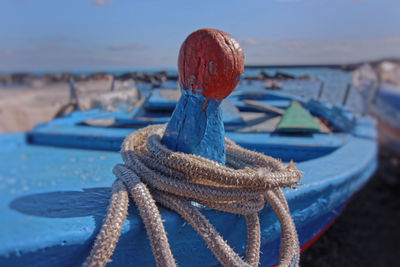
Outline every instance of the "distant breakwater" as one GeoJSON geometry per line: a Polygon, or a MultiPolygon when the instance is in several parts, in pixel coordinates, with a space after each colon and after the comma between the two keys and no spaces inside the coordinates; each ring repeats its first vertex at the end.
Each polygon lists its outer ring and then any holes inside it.
{"type": "MultiPolygon", "coordinates": [[[[178,75],[177,71],[142,71],[138,72],[134,71],[130,71],[117,73],[109,72],[99,72],[77,73],[69,72],[34,74],[36,73],[25,72],[6,74],[0,74],[0,86],[6,87],[15,84],[31,86],[33,84],[43,84],[43,85],[62,82],[68,82],[72,80],[76,82],[81,82],[97,80],[114,80],[121,81],[132,80],[136,83],[148,83],[154,85],[154,87],[163,87],[162,85],[167,81],[178,81],[178,75]]],[[[273,74],[261,69],[250,68],[245,71],[244,80],[258,80],[262,81],[267,80],[273,80],[280,81],[297,79],[304,80],[311,79],[311,76],[307,74],[297,75],[292,74],[288,71],[275,70],[273,74]]]]}

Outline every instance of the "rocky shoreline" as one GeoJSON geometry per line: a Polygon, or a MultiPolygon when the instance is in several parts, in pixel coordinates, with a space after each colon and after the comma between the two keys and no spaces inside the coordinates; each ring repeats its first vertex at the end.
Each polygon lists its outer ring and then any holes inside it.
{"type": "MultiPolygon", "coordinates": [[[[83,82],[103,80],[110,80],[123,81],[132,80],[136,83],[147,83],[151,84],[153,88],[162,87],[165,85],[166,81],[177,81],[179,76],[170,74],[166,71],[160,71],[155,73],[141,72],[126,72],[119,75],[113,75],[106,72],[94,72],[87,75],[81,74],[76,74],[68,72],[55,73],[51,73],[40,75],[34,75],[36,74],[26,72],[6,74],[0,74],[0,87],[11,87],[17,85],[23,85],[33,87],[39,87],[55,83],[68,82],[72,79],[77,82],[83,82]]],[[[306,75],[297,76],[287,73],[279,71],[273,75],[269,75],[266,71],[262,71],[258,74],[245,76],[244,79],[250,81],[255,80],[264,81],[268,80],[281,81],[298,79],[301,80],[308,80],[312,79],[310,76],[306,75]]]]}

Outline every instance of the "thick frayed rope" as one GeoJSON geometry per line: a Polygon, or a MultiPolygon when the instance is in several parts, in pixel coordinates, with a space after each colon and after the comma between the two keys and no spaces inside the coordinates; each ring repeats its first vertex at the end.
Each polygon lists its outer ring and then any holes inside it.
{"type": "Polygon", "coordinates": [[[263,154],[247,150],[226,139],[227,166],[196,155],[171,151],[160,142],[166,125],[154,125],[141,129],[130,135],[124,141],[121,153],[125,163],[115,166],[113,171],[117,178],[113,186],[111,199],[107,215],[90,254],[82,266],[104,266],[109,262],[121,232],[127,213],[129,200],[128,193],[132,196],[139,210],[149,238],[157,266],[177,266],[171,251],[162,220],[155,201],[179,213],[202,237],[221,264],[225,266],[258,266],[261,242],[260,226],[258,212],[263,209],[266,202],[270,205],[277,216],[281,225],[282,234],[281,239],[279,266],[299,266],[299,244],[295,226],[290,214],[288,205],[281,188],[294,186],[300,181],[301,174],[292,163],[287,165],[263,154]],[[194,201],[210,208],[245,216],[247,227],[247,237],[246,260],[242,259],[225,241],[205,216],[189,201],[194,201]]]}

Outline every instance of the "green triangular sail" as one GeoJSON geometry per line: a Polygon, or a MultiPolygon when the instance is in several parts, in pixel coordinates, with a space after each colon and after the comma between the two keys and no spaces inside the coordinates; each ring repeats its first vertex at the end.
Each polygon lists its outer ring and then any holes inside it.
{"type": "Polygon", "coordinates": [[[302,107],[299,103],[294,101],[285,111],[276,129],[281,132],[313,132],[320,131],[320,125],[316,121],[309,111],[302,107]]]}

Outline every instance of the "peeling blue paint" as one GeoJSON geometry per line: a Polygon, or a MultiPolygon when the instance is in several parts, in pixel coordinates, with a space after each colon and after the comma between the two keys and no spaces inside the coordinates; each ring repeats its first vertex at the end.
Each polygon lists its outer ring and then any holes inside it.
{"type": "Polygon", "coordinates": [[[182,90],[184,91],[172,115],[161,142],[173,150],[191,154],[195,154],[225,164],[226,157],[225,154],[225,133],[222,119],[221,102],[217,100],[210,99],[190,90],[182,90]]]}

